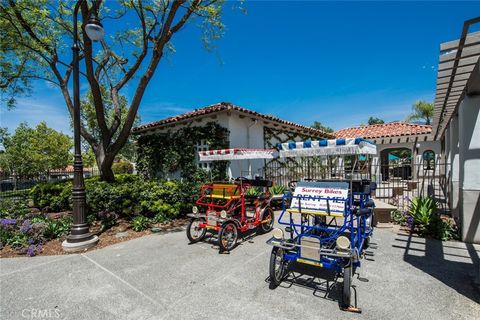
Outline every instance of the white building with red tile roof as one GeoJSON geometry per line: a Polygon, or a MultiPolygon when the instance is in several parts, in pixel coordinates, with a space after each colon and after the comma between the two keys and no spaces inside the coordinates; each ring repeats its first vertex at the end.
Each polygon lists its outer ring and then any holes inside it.
{"type": "MultiPolygon", "coordinates": [[[[279,143],[290,141],[300,141],[308,139],[316,140],[335,137],[330,133],[275,117],[277,116],[264,114],[225,102],[221,102],[189,112],[139,126],[133,129],[133,134],[152,134],[178,130],[187,126],[202,126],[210,122],[214,122],[229,130],[229,148],[267,149],[272,148],[279,143]]],[[[250,171],[253,175],[262,173],[266,163],[262,158],[254,160],[238,160],[230,162],[228,170],[231,177],[246,176],[250,171]]],[[[209,148],[203,141],[197,141],[198,146],[202,151],[209,148]]],[[[207,170],[209,170],[209,162],[197,164],[207,170]]]]}
{"type": "MultiPolygon", "coordinates": [[[[430,135],[432,131],[432,126],[428,125],[415,124],[398,121],[399,122],[394,122],[382,124],[368,125],[349,128],[342,129],[335,132],[336,137],[362,137],[369,139],[399,137],[417,136],[421,135],[426,136],[430,135]]],[[[403,141],[406,139],[401,139],[399,140],[403,141]]]]}
{"type": "MultiPolygon", "coordinates": [[[[333,134],[338,138],[361,137],[373,141],[377,146],[378,157],[374,160],[374,164],[379,164],[385,168],[388,166],[390,152],[401,149],[406,149],[410,150],[412,157],[412,162],[410,166],[412,171],[411,174],[413,178],[419,177],[426,174],[421,164],[426,154],[435,154],[435,160],[437,163],[443,161],[441,151],[441,145],[440,141],[434,141],[432,134],[432,126],[428,125],[416,124],[398,121],[389,123],[361,126],[338,130],[333,134]]],[[[373,172],[375,176],[380,177],[379,180],[389,180],[389,170],[382,170],[382,172],[373,172]]],[[[380,166],[375,167],[380,171],[380,166]]],[[[438,169],[438,166],[433,167],[438,169]]]]}

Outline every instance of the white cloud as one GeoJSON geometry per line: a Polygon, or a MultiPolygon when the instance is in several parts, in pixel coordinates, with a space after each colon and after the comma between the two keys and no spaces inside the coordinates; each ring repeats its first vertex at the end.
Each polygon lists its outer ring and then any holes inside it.
{"type": "Polygon", "coordinates": [[[147,103],[140,106],[139,111],[141,117],[142,123],[144,123],[159,120],[164,118],[181,114],[188,112],[193,110],[195,108],[186,107],[179,105],[175,103],[162,101],[152,101],[147,103]]]}
{"type": "Polygon", "coordinates": [[[12,133],[20,123],[25,122],[32,127],[43,121],[47,123],[48,126],[69,135],[72,135],[72,130],[70,124],[70,117],[62,97],[57,95],[53,95],[49,98],[45,97],[34,98],[30,97],[17,99],[17,104],[13,109],[7,110],[4,108],[0,109],[0,127],[7,127],[12,133]]]}

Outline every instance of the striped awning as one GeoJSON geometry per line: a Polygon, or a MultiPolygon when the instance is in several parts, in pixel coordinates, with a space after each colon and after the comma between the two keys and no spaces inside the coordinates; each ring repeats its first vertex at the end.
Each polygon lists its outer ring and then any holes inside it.
{"type": "Polygon", "coordinates": [[[272,149],[225,149],[217,150],[199,151],[199,161],[221,161],[219,160],[227,161],[232,160],[255,159],[273,159],[276,150],[272,149]]]}
{"type": "Polygon", "coordinates": [[[278,145],[279,153],[280,157],[292,157],[311,156],[334,155],[346,155],[369,154],[375,155],[378,151],[374,143],[362,138],[340,138],[340,139],[309,141],[283,143],[278,145]]]}

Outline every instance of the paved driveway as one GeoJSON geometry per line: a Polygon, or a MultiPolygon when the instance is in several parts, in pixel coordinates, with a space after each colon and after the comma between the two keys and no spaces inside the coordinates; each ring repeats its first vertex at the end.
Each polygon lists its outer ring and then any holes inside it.
{"type": "Polygon", "coordinates": [[[208,243],[189,245],[184,231],[148,236],[84,254],[61,256],[5,259],[0,259],[0,319],[227,319],[463,319],[478,319],[480,315],[479,296],[472,283],[474,272],[473,263],[478,263],[480,248],[453,242],[445,243],[397,234],[390,230],[377,229],[373,241],[378,245],[369,261],[365,261],[354,283],[357,287],[359,306],[364,310],[361,315],[341,312],[338,303],[341,280],[336,284],[331,274],[321,273],[322,278],[314,277],[311,269],[298,270],[305,274],[294,280],[301,273],[296,273],[275,290],[269,290],[267,280],[270,249],[265,243],[269,235],[258,236],[244,242],[228,255],[221,254],[208,243]]]}

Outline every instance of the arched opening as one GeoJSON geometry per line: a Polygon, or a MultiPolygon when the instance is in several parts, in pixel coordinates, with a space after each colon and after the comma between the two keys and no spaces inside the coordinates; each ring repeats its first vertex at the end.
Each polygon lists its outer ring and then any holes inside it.
{"type": "Polygon", "coordinates": [[[412,150],[407,148],[392,148],[390,149],[385,149],[380,152],[380,163],[381,167],[382,181],[387,181],[393,178],[398,178],[403,180],[407,180],[411,179],[412,175],[412,150]]]}
{"type": "Polygon", "coordinates": [[[435,152],[432,150],[428,150],[424,151],[422,156],[423,164],[423,169],[426,170],[434,170],[435,168],[435,152]]]}

